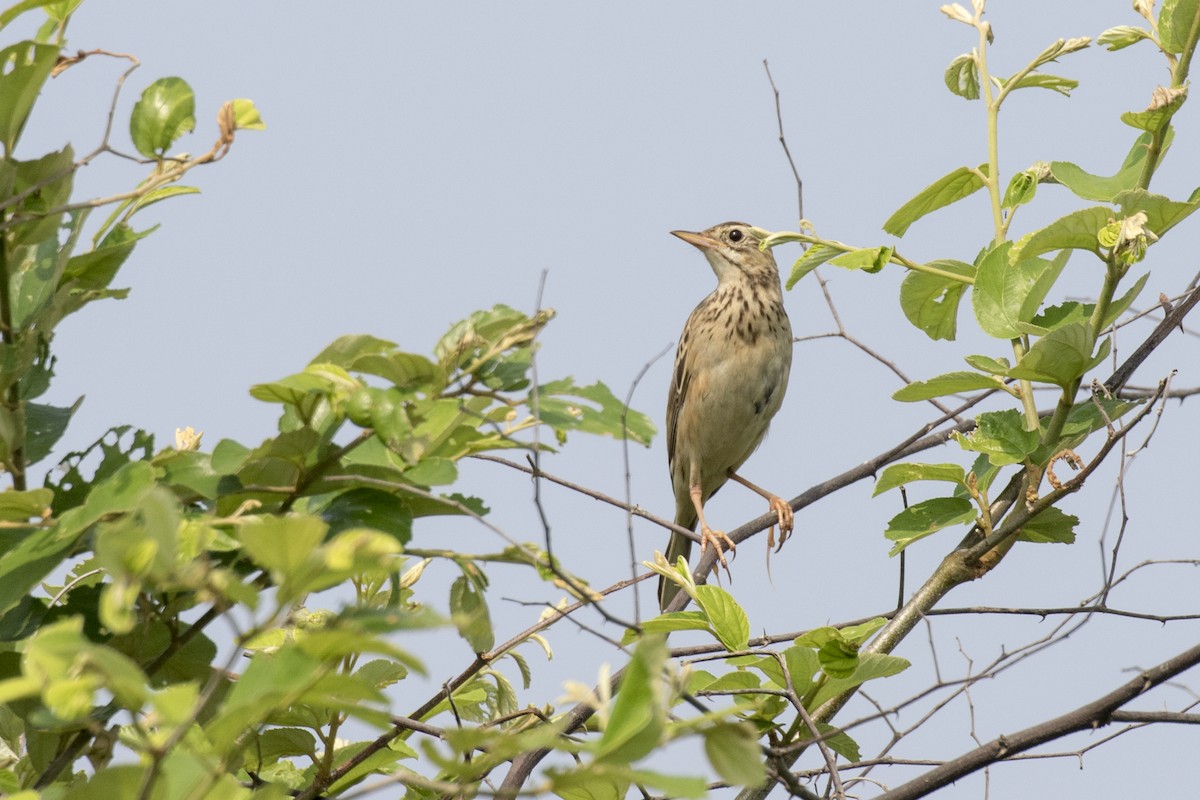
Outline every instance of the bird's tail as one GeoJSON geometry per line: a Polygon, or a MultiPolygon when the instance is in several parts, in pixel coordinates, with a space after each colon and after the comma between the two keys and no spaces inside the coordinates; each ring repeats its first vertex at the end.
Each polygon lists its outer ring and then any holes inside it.
{"type": "MultiPolygon", "coordinates": [[[[679,557],[689,560],[692,547],[692,540],[678,533],[672,533],[668,545],[666,556],[668,562],[674,565],[679,557]]],[[[658,587],[658,594],[660,609],[664,611],[680,590],[679,585],[660,576],[658,587]]],[[[693,508],[688,508],[677,511],[675,523],[678,525],[694,530],[698,521],[693,508]]]]}

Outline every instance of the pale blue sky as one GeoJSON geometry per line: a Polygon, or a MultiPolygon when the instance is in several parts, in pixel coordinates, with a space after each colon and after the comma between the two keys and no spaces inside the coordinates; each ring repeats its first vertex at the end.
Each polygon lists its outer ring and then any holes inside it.
{"type": "MultiPolygon", "coordinates": [[[[145,85],[162,75],[184,76],[196,89],[199,126],[180,148],[201,153],[215,137],[214,114],[223,100],[246,96],[257,102],[269,129],[241,134],[226,161],[192,174],[204,194],[161,205],[141,217],[164,227],[140,246],[116,283],[134,287],[130,299],[96,306],[64,325],[55,343],[59,374],[48,399],[64,405],[87,394],[65,445],[83,447],[112,424],[136,423],[168,442],[177,426],[202,428],[208,448],[226,436],[252,445],[271,433],[276,408],[250,399],[248,385],[297,371],[330,340],[344,333],[370,332],[424,353],[452,321],[498,301],[532,311],[541,270],[549,270],[544,302],[560,312],[542,337],[541,375],[605,381],[621,396],[644,363],[674,339],[689,311],[716,283],[701,256],[667,233],[739,218],[769,229],[795,228],[795,188],[778,143],[774,105],[761,62],[767,57],[781,92],[787,136],[805,182],[805,211],[822,235],[864,245],[889,244],[880,223],[916,191],[956,166],[986,160],[982,107],[949,94],[941,80],[947,63],[974,45],[973,31],[944,19],[935,2],[607,3],[277,3],[90,0],[71,25],[71,47],[133,52],[144,65],[127,83],[119,121],[145,85]]],[[[747,543],[735,566],[733,587],[757,631],[798,629],[883,611],[895,601],[895,566],[881,532],[898,507],[896,496],[871,500],[865,482],[797,515],[797,535],[772,562],[773,586],[766,581],[760,538],[747,543]]],[[[798,344],[788,397],[765,444],[742,473],[789,498],[882,450],[930,418],[927,408],[893,403],[896,378],[845,343],[830,339],[798,344]]],[[[1067,159],[1099,173],[1114,171],[1135,135],[1118,113],[1142,108],[1166,73],[1153,49],[1144,45],[1114,54],[1096,48],[1068,57],[1054,71],[1084,81],[1072,99],[1033,90],[1013,97],[1002,123],[1002,167],[1007,175],[1037,160],[1067,159]]],[[[976,731],[982,741],[1072,708],[1186,646],[1196,628],[1099,619],[1064,645],[974,690],[976,731]]],[[[948,605],[1072,606],[1100,585],[1098,550],[1113,468],[1065,507],[1084,518],[1077,546],[1018,547],[996,574],[952,594],[948,605]]],[[[1042,796],[1173,796],[1190,776],[1179,763],[1129,770],[1196,736],[1189,730],[1133,733],[1078,762],[1068,759],[1000,766],[991,773],[992,797],[1014,797],[1036,783],[1042,796]]],[[[1153,446],[1129,478],[1131,525],[1121,561],[1200,557],[1186,495],[1198,426],[1192,406],[1172,405],[1153,446]]],[[[847,328],[917,379],[959,368],[972,351],[1003,355],[1004,343],[973,336],[934,344],[904,321],[896,300],[898,269],[874,277],[824,270],[847,328]]],[[[1098,34],[1111,25],[1139,23],[1126,0],[994,0],[993,70],[1008,75],[1056,38],[1098,34]]],[[[30,158],[71,140],[82,153],[98,140],[118,63],[96,59],[51,82],[18,154],[30,158]]],[[[596,586],[628,575],[623,515],[558,490],[546,490],[558,555],[596,586]]],[[[932,631],[944,677],[965,674],[956,636],[977,666],[1046,632],[1035,617],[935,622],[932,631]]],[[[972,258],[991,233],[983,195],[915,224],[898,248],[913,259],[972,258]]],[[[466,464],[463,488],[489,500],[495,522],[520,539],[539,540],[527,480],[493,465],[466,464]]],[[[590,637],[561,624],[550,637],[560,657],[548,665],[536,659],[532,702],[555,701],[564,678],[592,681],[600,659],[623,660],[590,637]]],[[[620,445],[578,436],[544,468],[614,495],[624,492],[620,445]]],[[[1169,613],[1194,610],[1200,597],[1193,575],[1164,568],[1119,590],[1113,605],[1169,613]]],[[[1194,219],[1153,252],[1153,275],[1140,306],[1180,289],[1196,269],[1194,219]]],[[[490,600],[502,639],[531,623],[538,611],[503,600],[557,600],[554,590],[496,569],[490,600]]],[[[666,517],[672,509],[664,443],[632,451],[633,501],[666,517]]],[[[971,748],[967,710],[961,701],[894,755],[949,757],[971,748]]],[[[1155,189],[1184,197],[1199,183],[1194,155],[1197,115],[1190,103],[1177,119],[1178,143],[1155,189]]],[[[807,279],[785,298],[798,337],[833,328],[815,282],[807,279]]],[[[873,687],[881,702],[894,702],[929,682],[931,652],[922,634],[900,649],[915,664],[908,676],[873,687]]],[[[457,522],[418,526],[416,543],[483,551],[501,546],[485,532],[457,522]]],[[[1138,375],[1144,385],[1176,366],[1179,386],[1200,384],[1194,352],[1182,337],[1138,375]]],[[[710,520],[730,529],[765,510],[757,497],[732,486],[711,503],[710,520]]],[[[108,193],[134,183],[138,170],[110,159],[79,176],[83,191],[108,193]]],[[[435,684],[461,670],[469,654],[458,640],[434,639],[425,657],[435,684]]],[[[633,402],[661,424],[670,357],[650,369],[633,402]]],[[[1016,236],[1076,206],[1064,190],[1044,186],[1016,236]]],[[[954,531],[913,547],[908,565],[910,591],[958,537],[954,531]]],[[[640,558],[665,545],[666,534],[641,523],[634,529],[640,558]]],[[[1098,268],[1080,263],[1070,291],[1092,294],[1098,268]]],[[[938,797],[982,797],[982,778],[973,776],[938,797]]],[[[1136,707],[1176,707],[1182,694],[1165,689],[1136,707]]],[[[425,696],[408,687],[395,708],[403,714],[425,696]]],[[[884,740],[877,729],[858,735],[866,754],[884,740]]],[[[1150,327],[1143,324],[1121,339],[1125,353],[1150,327]]],[[[954,448],[924,460],[970,462],[954,448]]],[[[799,251],[785,246],[777,254],[785,273],[799,251]]],[[[430,570],[430,588],[453,577],[441,568],[430,570]]]]}

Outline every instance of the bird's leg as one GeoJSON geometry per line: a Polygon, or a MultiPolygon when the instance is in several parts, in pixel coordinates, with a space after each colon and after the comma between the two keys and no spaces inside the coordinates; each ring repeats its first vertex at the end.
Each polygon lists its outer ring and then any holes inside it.
{"type": "Polygon", "coordinates": [[[768,551],[774,548],[777,553],[790,536],[794,528],[794,513],[789,503],[780,497],[761,488],[730,470],[729,477],[768,500],[770,508],[777,516],[780,535],[780,539],[777,546],[774,538],[775,526],[771,527],[768,533],[768,551]]]}
{"type": "Polygon", "coordinates": [[[708,525],[704,516],[702,498],[702,488],[697,484],[693,484],[690,488],[690,496],[698,517],[701,540],[701,556],[711,542],[716,550],[718,564],[726,569],[726,573],[731,578],[725,552],[734,553],[736,549],[736,545],[724,532],[711,529],[708,525]]]}

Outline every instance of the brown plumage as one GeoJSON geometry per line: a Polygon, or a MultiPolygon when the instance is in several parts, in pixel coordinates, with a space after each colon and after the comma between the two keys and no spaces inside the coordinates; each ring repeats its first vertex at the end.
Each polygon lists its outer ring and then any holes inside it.
{"type": "MultiPolygon", "coordinates": [[[[703,552],[709,543],[717,547],[720,565],[726,565],[724,551],[735,547],[724,533],[710,528],[704,518],[703,505],[731,477],[768,499],[779,520],[781,547],[793,528],[792,509],[785,501],[734,474],[762,441],[786,391],[792,356],[792,332],[783,303],[778,267],[770,251],[759,250],[759,239],[749,224],[728,221],[697,234],[678,230],[672,233],[701,250],[717,275],[718,287],[697,306],[685,324],[678,345],[667,410],[667,441],[670,472],[676,501],[675,524],[694,530],[699,521],[703,552]]],[[[666,556],[672,564],[682,555],[686,560],[691,552],[691,539],[672,533],[666,556]]],[[[664,610],[680,589],[675,583],[659,578],[659,602],[664,610]]]]}

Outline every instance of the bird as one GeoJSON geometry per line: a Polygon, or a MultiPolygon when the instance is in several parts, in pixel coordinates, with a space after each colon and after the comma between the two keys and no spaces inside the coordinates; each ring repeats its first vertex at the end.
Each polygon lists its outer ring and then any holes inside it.
{"type": "MultiPolygon", "coordinates": [[[[794,527],[793,508],[784,500],[735,473],[764,440],[771,420],[781,406],[789,380],[793,343],[790,321],[784,307],[779,270],[771,251],[760,248],[762,231],[742,222],[725,222],[698,233],[678,230],[671,233],[702,251],[717,277],[717,287],[691,312],[679,339],[668,396],[666,433],[669,469],[675,500],[675,524],[694,531],[699,522],[702,554],[710,544],[717,548],[719,564],[729,570],[724,553],[736,550],[726,533],[711,528],[704,517],[704,504],[731,478],[767,499],[780,527],[780,548],[794,527]]],[[[672,532],[665,557],[674,566],[679,556],[689,557],[693,541],[679,532],[672,532]]],[[[658,591],[660,607],[664,612],[681,587],[660,576],[658,591]]],[[[773,525],[768,538],[768,549],[775,546],[773,525]]]]}

